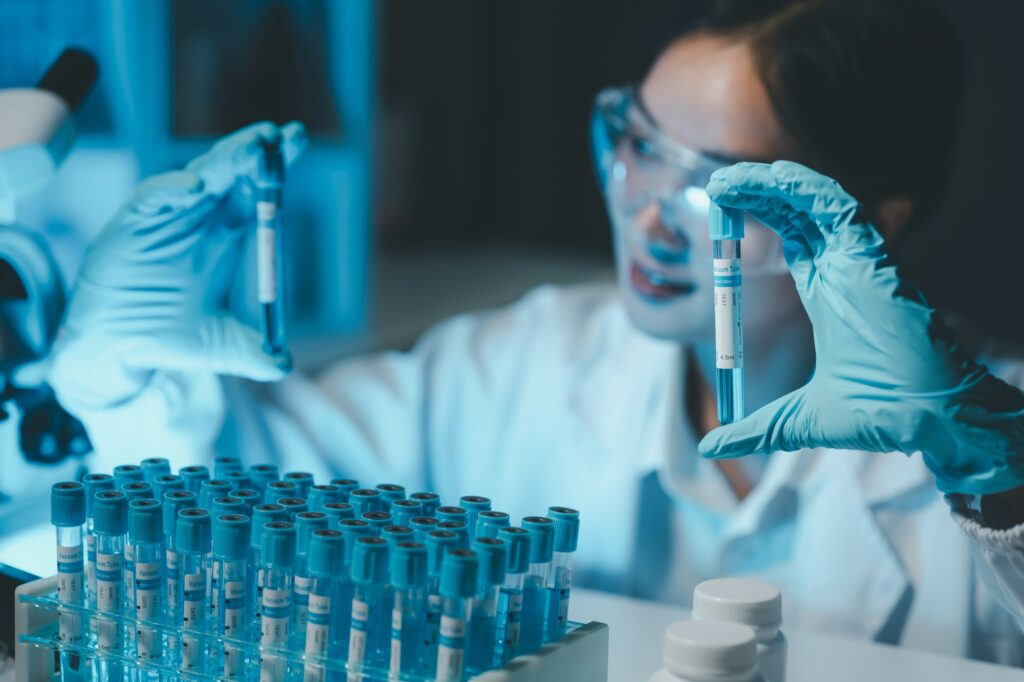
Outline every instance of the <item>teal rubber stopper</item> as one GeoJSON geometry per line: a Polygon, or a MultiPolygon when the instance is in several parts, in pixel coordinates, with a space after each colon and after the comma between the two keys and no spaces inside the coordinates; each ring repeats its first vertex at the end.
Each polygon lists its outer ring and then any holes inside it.
{"type": "Polygon", "coordinates": [[[530,563],[544,563],[550,561],[552,557],[554,533],[554,521],[548,517],[534,516],[523,518],[522,527],[530,532],[531,543],[530,552],[530,563]]]}
{"type": "Polygon", "coordinates": [[[154,492],[151,484],[145,481],[133,481],[122,484],[121,489],[125,494],[129,501],[140,499],[154,499],[154,492]]]}
{"type": "Polygon", "coordinates": [[[85,486],[78,482],[61,482],[53,484],[51,491],[51,524],[60,527],[71,527],[84,525],[86,519],[85,498],[85,486]]]}
{"type": "Polygon", "coordinates": [[[495,538],[501,528],[510,526],[510,517],[506,512],[488,510],[481,512],[477,518],[476,537],[484,537],[495,538]]]}
{"type": "Polygon", "coordinates": [[[456,549],[448,552],[443,559],[439,589],[440,596],[455,599],[462,599],[471,597],[475,594],[478,574],[478,559],[475,553],[468,550],[456,549]]]}
{"type": "Polygon", "coordinates": [[[127,530],[127,497],[122,491],[108,490],[97,491],[93,502],[94,524],[94,533],[108,535],[124,535],[127,530]]]}
{"type": "Polygon", "coordinates": [[[359,538],[354,547],[353,552],[351,570],[352,581],[361,585],[380,584],[385,582],[387,578],[388,550],[387,541],[381,538],[364,536],[359,538]]]}
{"type": "Polygon", "coordinates": [[[85,489],[85,509],[87,518],[93,517],[93,503],[96,492],[103,490],[114,490],[114,480],[112,476],[102,473],[93,473],[82,476],[82,483],[85,489]]]}
{"type": "Polygon", "coordinates": [[[333,577],[340,575],[344,571],[345,555],[345,546],[344,537],[340,530],[321,528],[312,531],[310,538],[308,558],[308,564],[311,575],[333,577]]]}
{"type": "Polygon", "coordinates": [[[428,555],[428,575],[435,577],[440,575],[442,568],[443,560],[448,551],[458,549],[458,545],[459,539],[457,534],[451,531],[443,530],[432,530],[426,534],[424,543],[427,549],[428,555]]]}
{"type": "Polygon", "coordinates": [[[506,573],[527,573],[530,561],[531,540],[530,531],[520,527],[504,527],[499,530],[497,537],[506,543],[506,573]]]}
{"type": "Polygon", "coordinates": [[[566,507],[548,507],[548,515],[554,522],[554,530],[553,551],[558,552],[575,552],[577,548],[580,522],[580,516],[577,510],[566,507]]]}
{"type": "Polygon", "coordinates": [[[745,222],[742,210],[731,208],[726,208],[712,202],[709,208],[709,235],[712,241],[729,240],[738,240],[744,237],[745,222]]]}
{"type": "Polygon", "coordinates": [[[163,536],[162,503],[154,499],[144,498],[130,501],[128,507],[128,535],[132,545],[162,542],[163,536]]]}
{"type": "Polygon", "coordinates": [[[427,549],[423,543],[403,541],[393,544],[390,550],[389,571],[392,586],[397,590],[407,590],[425,586],[427,577],[427,549]]]}
{"type": "Polygon", "coordinates": [[[235,561],[245,559],[249,549],[251,534],[251,520],[248,516],[238,513],[226,513],[215,516],[213,523],[212,552],[215,558],[225,561],[235,561]]]}
{"type": "Polygon", "coordinates": [[[177,553],[208,554],[211,550],[211,517],[208,510],[193,507],[179,510],[175,530],[175,539],[174,546],[177,553]]]}
{"type": "Polygon", "coordinates": [[[479,587],[487,587],[501,584],[505,579],[506,546],[504,541],[496,538],[478,538],[473,540],[471,548],[477,555],[479,563],[478,577],[479,587]]]}
{"type": "Polygon", "coordinates": [[[280,505],[271,503],[257,505],[253,507],[252,520],[252,529],[250,542],[253,548],[260,548],[262,545],[262,540],[264,529],[266,524],[271,522],[288,520],[287,513],[280,505]]]}
{"type": "Polygon", "coordinates": [[[261,561],[263,565],[283,569],[289,569],[294,565],[296,553],[296,533],[294,524],[283,521],[274,521],[264,524],[262,531],[261,561]]]}
{"type": "Polygon", "coordinates": [[[163,531],[164,535],[170,537],[172,544],[175,536],[177,519],[178,513],[183,509],[195,506],[196,495],[193,492],[185,490],[172,490],[164,493],[162,500],[163,504],[163,531]]]}

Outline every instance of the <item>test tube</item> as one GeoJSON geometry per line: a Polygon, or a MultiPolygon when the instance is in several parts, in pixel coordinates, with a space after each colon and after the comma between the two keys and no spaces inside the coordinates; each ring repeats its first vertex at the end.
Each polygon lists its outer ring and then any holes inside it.
{"type": "MultiPolygon", "coordinates": [[[[104,490],[96,493],[94,500],[94,529],[97,549],[96,564],[96,608],[101,613],[117,614],[123,610],[123,558],[125,538],[127,527],[127,499],[122,491],[104,490]]],[[[124,643],[122,623],[115,618],[105,618],[101,616],[97,623],[97,649],[101,657],[98,666],[98,677],[102,680],[122,680],[122,666],[114,661],[104,660],[105,655],[121,655],[124,643]]]]}
{"type": "MultiPolygon", "coordinates": [[[[227,515],[240,515],[248,518],[245,505],[242,500],[232,497],[217,497],[212,500],[210,507],[213,529],[213,542],[211,550],[209,566],[209,622],[212,626],[218,623],[220,606],[222,602],[221,593],[224,588],[224,567],[223,562],[217,551],[217,523],[220,516],[227,515]]],[[[249,537],[247,532],[245,541],[248,547],[249,537]]]]}
{"type": "Polygon", "coordinates": [[[442,598],[440,592],[440,584],[442,568],[445,555],[458,547],[458,536],[454,532],[443,530],[432,530],[426,533],[424,540],[428,555],[427,574],[427,608],[425,616],[425,629],[423,657],[421,664],[423,674],[432,674],[436,672],[442,610],[442,598]]]}
{"type": "MultiPolygon", "coordinates": [[[[124,574],[124,605],[126,609],[135,609],[135,552],[130,533],[125,538],[123,570],[124,574]]],[[[153,487],[146,481],[141,480],[122,483],[121,490],[125,493],[128,504],[137,499],[153,499],[153,487]]],[[[134,637],[134,632],[128,631],[129,638],[134,637]]]]}
{"type": "Polygon", "coordinates": [[[408,525],[414,530],[414,539],[416,542],[425,543],[427,534],[432,531],[437,529],[439,522],[434,516],[419,516],[411,518],[408,525]]]}
{"type": "Polygon", "coordinates": [[[529,566],[531,544],[530,539],[530,532],[520,527],[502,527],[497,536],[506,543],[506,567],[505,578],[499,594],[496,629],[495,667],[504,666],[517,655],[521,631],[524,585],[529,566]]]}
{"type": "Polygon", "coordinates": [[[132,482],[145,480],[144,472],[141,466],[130,464],[122,464],[114,467],[113,473],[115,490],[121,490],[124,484],[132,482]]]}
{"type": "Polygon", "coordinates": [[[393,518],[393,522],[397,525],[408,526],[411,519],[422,515],[423,511],[422,505],[419,501],[410,499],[392,500],[389,510],[393,518]]]}
{"type": "Polygon", "coordinates": [[[354,586],[351,613],[351,623],[348,653],[348,663],[352,671],[361,672],[365,666],[376,667],[384,665],[390,645],[390,621],[392,614],[386,606],[388,548],[386,539],[365,536],[359,538],[355,545],[352,558],[351,575],[354,586]]]}
{"type": "Polygon", "coordinates": [[[140,464],[143,470],[144,480],[148,482],[155,487],[154,482],[158,476],[171,474],[171,467],[168,459],[160,457],[150,457],[142,460],[140,464]]]}
{"type": "Polygon", "coordinates": [[[279,480],[267,482],[265,492],[265,501],[268,503],[277,503],[279,499],[286,498],[297,498],[299,493],[298,486],[293,481],[279,480]]]}
{"type": "Polygon", "coordinates": [[[421,665],[427,605],[427,551],[424,544],[416,542],[397,542],[391,546],[389,564],[390,579],[394,595],[392,615],[391,644],[389,671],[392,679],[410,679],[421,671],[421,665]]]}
{"type": "Polygon", "coordinates": [[[524,584],[522,622],[520,637],[519,653],[530,653],[539,648],[543,642],[545,591],[551,566],[554,530],[554,524],[551,518],[537,516],[523,518],[522,527],[530,532],[530,567],[524,584]]]}
{"type": "MultiPolygon", "coordinates": [[[[196,496],[191,491],[183,490],[172,490],[164,493],[162,514],[165,552],[165,602],[168,619],[174,622],[177,617],[178,609],[178,597],[180,577],[180,565],[178,553],[176,549],[176,529],[178,513],[183,509],[194,507],[196,496]]],[[[172,635],[168,637],[167,652],[175,652],[177,648],[177,638],[172,635]]]]}
{"type": "Polygon", "coordinates": [[[211,520],[209,511],[199,508],[184,508],[178,514],[175,529],[175,549],[178,555],[180,574],[176,622],[182,627],[180,666],[183,672],[203,672],[207,652],[204,639],[200,634],[206,629],[208,607],[206,603],[207,595],[207,557],[211,550],[211,520]]]}
{"type": "Polygon", "coordinates": [[[476,532],[477,520],[480,513],[491,510],[492,506],[491,500],[486,497],[471,495],[460,497],[459,506],[467,511],[466,525],[469,532],[469,540],[476,538],[476,532]]]}
{"type": "Polygon", "coordinates": [[[712,202],[709,211],[709,231],[712,242],[714,279],[713,283],[716,353],[716,387],[718,419],[721,424],[729,424],[744,417],[743,374],[743,332],[741,258],[741,241],[744,235],[744,218],[741,210],[722,207],[712,202]]]}
{"type": "Polygon", "coordinates": [[[228,474],[234,472],[244,472],[244,467],[240,458],[235,456],[218,456],[214,458],[213,476],[217,479],[226,479],[228,474]]]}
{"type": "Polygon", "coordinates": [[[254,488],[265,494],[267,484],[272,481],[278,480],[279,476],[279,471],[277,465],[271,464],[257,464],[250,466],[249,471],[254,488]]]}
{"type": "MultiPolygon", "coordinates": [[[[63,604],[82,606],[84,602],[84,577],[83,526],[86,518],[84,485],[77,482],[61,482],[53,485],[51,492],[51,521],[56,533],[57,583],[58,600],[63,604]]],[[[60,643],[78,646],[84,638],[82,615],[74,611],[58,611],[60,643]]],[[[82,673],[81,659],[77,654],[61,651],[61,670],[63,680],[78,680],[82,673]]]]}
{"type": "Polygon", "coordinates": [[[310,542],[313,531],[327,528],[328,522],[327,516],[323,512],[305,511],[296,514],[293,520],[296,530],[296,556],[294,572],[294,589],[293,608],[294,620],[291,630],[294,648],[302,650],[305,645],[306,628],[308,612],[309,592],[312,580],[309,572],[308,561],[310,542]]]}
{"type": "Polygon", "coordinates": [[[327,502],[322,505],[321,511],[327,515],[328,519],[328,528],[337,529],[341,521],[345,519],[353,519],[353,511],[351,505],[345,502],[327,502]]]}
{"type": "Polygon", "coordinates": [[[201,489],[202,481],[210,479],[210,475],[208,470],[205,466],[197,465],[183,467],[179,470],[179,474],[183,479],[185,483],[185,489],[197,494],[197,501],[201,489]]]}
{"type": "Polygon", "coordinates": [[[353,507],[354,514],[356,518],[361,518],[363,513],[370,511],[384,511],[387,506],[382,498],[381,491],[374,489],[356,489],[349,493],[348,501],[353,507]]]}
{"type": "Polygon", "coordinates": [[[259,635],[262,612],[264,582],[264,572],[262,566],[262,550],[264,529],[267,523],[278,521],[288,521],[287,514],[282,506],[275,504],[261,504],[253,507],[252,520],[252,527],[250,539],[249,570],[247,577],[247,582],[251,587],[250,602],[254,608],[255,633],[259,635]]]}
{"type": "Polygon", "coordinates": [[[375,488],[380,491],[385,504],[385,512],[390,506],[391,502],[396,500],[405,499],[406,493],[404,486],[391,483],[380,483],[375,488]]]}
{"type": "Polygon", "coordinates": [[[434,516],[437,510],[440,506],[440,498],[438,494],[433,492],[419,492],[409,495],[409,499],[415,500],[420,502],[423,508],[423,516],[434,516]]]}
{"type": "Polygon", "coordinates": [[[286,337],[283,289],[283,254],[281,206],[285,173],[285,167],[280,135],[261,141],[262,152],[259,158],[255,180],[256,202],[256,246],[258,295],[265,352],[272,355],[278,355],[286,352],[286,337]]]}
{"type": "Polygon", "coordinates": [[[506,512],[488,510],[481,512],[477,518],[476,527],[476,537],[488,537],[493,538],[498,537],[498,533],[501,528],[510,526],[510,517],[506,512]]]}
{"type": "MultiPolygon", "coordinates": [[[[162,638],[159,630],[148,624],[160,618],[163,613],[164,595],[163,570],[165,561],[162,510],[162,502],[152,499],[138,499],[129,503],[128,520],[128,535],[135,552],[134,575],[134,610],[136,621],[134,654],[143,666],[146,661],[159,660],[162,656],[162,638]]],[[[155,675],[145,675],[148,680],[155,675]]]]}
{"type": "Polygon", "coordinates": [[[83,476],[82,481],[84,489],[86,517],[86,531],[85,535],[86,549],[86,560],[85,567],[87,604],[95,607],[96,586],[95,575],[96,549],[94,529],[94,506],[95,494],[101,490],[112,490],[114,486],[113,477],[107,474],[97,473],[83,476]]]}
{"type": "Polygon", "coordinates": [[[260,682],[285,682],[287,669],[286,659],[272,650],[287,646],[289,625],[292,614],[293,577],[296,543],[295,527],[291,522],[275,521],[264,524],[262,534],[261,568],[264,576],[260,643],[261,647],[260,682]]]}
{"type": "Polygon", "coordinates": [[[251,473],[244,471],[227,471],[221,478],[229,483],[231,492],[242,489],[253,489],[253,484],[251,473]]]}
{"type": "Polygon", "coordinates": [[[154,489],[154,499],[162,501],[165,493],[171,490],[185,490],[184,480],[181,476],[174,474],[162,474],[155,477],[151,483],[154,489]]]}
{"type": "Polygon", "coordinates": [[[572,565],[573,555],[577,549],[579,530],[579,511],[566,507],[548,507],[548,515],[554,522],[554,530],[552,563],[547,582],[544,627],[544,642],[558,641],[566,636],[568,622],[568,613],[572,580],[572,565]]]}
{"type": "Polygon", "coordinates": [[[304,650],[307,660],[304,669],[304,682],[324,682],[326,678],[325,664],[320,659],[335,656],[339,648],[337,619],[332,612],[341,607],[338,595],[338,581],[344,570],[344,539],[341,531],[330,529],[316,529],[311,532],[308,559],[309,573],[311,578],[304,650]]]}
{"type": "Polygon", "coordinates": [[[506,544],[502,539],[477,537],[472,543],[472,550],[476,553],[479,563],[477,584],[473,602],[471,624],[466,646],[466,668],[470,676],[476,675],[494,667],[497,615],[500,590],[505,578],[506,552],[506,544]]]}
{"type": "Polygon", "coordinates": [[[209,511],[212,510],[212,500],[218,497],[227,496],[230,491],[230,483],[222,479],[209,479],[201,481],[198,494],[198,506],[209,511]]]}
{"type": "Polygon", "coordinates": [[[344,502],[344,497],[341,490],[338,486],[331,484],[313,485],[309,490],[307,496],[310,511],[323,511],[322,507],[325,503],[334,502],[344,502]]]}
{"type": "Polygon", "coordinates": [[[307,498],[310,489],[314,483],[314,478],[312,474],[308,472],[287,472],[282,478],[287,481],[291,481],[296,485],[298,492],[295,497],[307,498]]]}
{"type": "MultiPolygon", "coordinates": [[[[247,555],[250,543],[251,521],[247,515],[231,513],[216,516],[213,523],[212,553],[221,566],[222,587],[217,596],[216,621],[217,632],[230,639],[243,639],[251,619],[249,605],[249,592],[247,584],[247,555]]],[[[239,679],[243,677],[244,650],[230,641],[225,641],[223,649],[223,674],[225,679],[239,679]]]]}
{"type": "Polygon", "coordinates": [[[437,682],[461,682],[464,670],[468,623],[472,613],[473,596],[476,590],[478,567],[478,559],[475,553],[469,550],[455,549],[444,555],[440,585],[440,593],[442,600],[442,611],[436,675],[437,682]]]}
{"type": "Polygon", "coordinates": [[[350,638],[352,603],[354,592],[354,584],[351,577],[353,556],[356,544],[360,538],[370,536],[370,528],[367,522],[357,519],[344,519],[339,522],[338,529],[343,534],[344,548],[344,568],[338,586],[338,593],[339,605],[336,614],[339,639],[341,643],[341,651],[339,655],[344,659],[347,655],[350,638]]]}
{"type": "Polygon", "coordinates": [[[337,486],[341,490],[344,499],[342,500],[347,502],[349,496],[352,491],[360,488],[359,482],[355,479],[341,478],[331,479],[330,483],[337,486]]]}

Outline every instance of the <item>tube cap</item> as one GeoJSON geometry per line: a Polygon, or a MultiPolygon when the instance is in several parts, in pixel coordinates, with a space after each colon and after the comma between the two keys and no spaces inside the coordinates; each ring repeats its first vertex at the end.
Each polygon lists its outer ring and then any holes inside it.
{"type": "Polygon", "coordinates": [[[87,518],[93,517],[93,504],[96,492],[103,490],[110,490],[114,489],[114,478],[108,474],[98,473],[84,475],[81,480],[85,490],[85,509],[87,518]]]}
{"type": "Polygon", "coordinates": [[[726,208],[712,202],[709,208],[709,236],[714,241],[743,239],[745,222],[742,210],[731,208],[726,208]]]}
{"type": "Polygon", "coordinates": [[[510,526],[510,518],[508,514],[504,512],[487,510],[480,513],[477,518],[476,537],[485,537],[496,538],[500,528],[510,526]]]}
{"type": "Polygon", "coordinates": [[[411,519],[421,515],[423,511],[422,505],[418,500],[404,499],[397,499],[392,501],[389,510],[396,523],[402,525],[407,525],[411,519]]]}
{"type": "Polygon", "coordinates": [[[522,527],[530,532],[531,539],[530,558],[530,563],[544,563],[550,561],[552,557],[554,533],[554,521],[548,517],[532,516],[523,518],[522,527]]]}
{"type": "Polygon", "coordinates": [[[414,541],[414,531],[407,526],[401,525],[389,525],[381,528],[381,537],[388,541],[390,548],[402,542],[409,542],[414,541]]]}
{"type": "Polygon", "coordinates": [[[322,505],[321,511],[328,516],[328,527],[336,528],[341,520],[354,518],[352,506],[345,502],[327,502],[322,505]]]}
{"type": "Polygon", "coordinates": [[[548,507],[548,515],[554,522],[554,533],[553,550],[557,552],[575,552],[578,544],[579,526],[579,514],[577,510],[566,507],[548,507]]]}
{"type": "Polygon", "coordinates": [[[362,514],[360,518],[369,524],[374,535],[378,537],[385,526],[393,525],[392,517],[390,513],[382,511],[369,511],[362,514]]]}
{"type": "Polygon", "coordinates": [[[227,471],[221,478],[229,483],[231,492],[236,490],[253,488],[253,483],[251,475],[245,471],[227,471]]]}
{"type": "Polygon", "coordinates": [[[348,501],[349,494],[353,491],[360,488],[360,484],[356,479],[339,478],[337,479],[332,479],[330,483],[337,486],[341,489],[343,497],[343,501],[348,501]]]}
{"type": "Polygon", "coordinates": [[[163,500],[164,493],[171,490],[185,490],[184,480],[180,476],[173,474],[162,474],[155,477],[151,482],[154,488],[154,499],[163,500]]]}
{"type": "Polygon", "coordinates": [[[528,571],[530,559],[531,539],[530,532],[520,527],[504,527],[499,530],[497,537],[506,543],[506,573],[524,573],[528,571]]]}
{"type": "Polygon", "coordinates": [[[663,661],[668,671],[685,678],[704,678],[716,674],[722,678],[734,679],[747,674],[752,676],[756,668],[756,645],[753,631],[745,626],[729,622],[688,620],[672,624],[665,631],[663,650],[663,661]]]}
{"type": "Polygon", "coordinates": [[[409,520],[409,526],[413,529],[416,541],[425,543],[426,538],[426,534],[436,529],[439,522],[435,517],[429,516],[418,516],[409,520]]]}
{"type": "Polygon", "coordinates": [[[162,507],[161,502],[150,498],[131,500],[128,506],[128,536],[133,544],[152,543],[161,542],[163,534],[162,507]]]}
{"type": "Polygon", "coordinates": [[[97,491],[93,500],[94,525],[94,533],[109,535],[124,535],[127,529],[127,497],[122,491],[108,490],[97,491]]]}
{"type": "Polygon", "coordinates": [[[130,464],[124,464],[114,467],[113,472],[113,476],[115,484],[115,489],[121,489],[124,483],[144,480],[144,472],[141,466],[130,464]]]}
{"type": "Polygon", "coordinates": [[[438,494],[433,492],[419,492],[409,495],[409,499],[415,500],[420,502],[423,508],[423,516],[433,516],[440,505],[440,498],[438,494]]]}
{"type": "Polygon", "coordinates": [[[313,485],[309,490],[307,496],[309,507],[311,511],[322,511],[323,504],[331,502],[344,502],[344,497],[341,490],[338,486],[331,484],[313,485]]]}
{"type": "Polygon", "coordinates": [[[222,514],[243,514],[248,516],[247,507],[243,500],[233,496],[227,495],[214,498],[211,500],[210,507],[211,515],[215,518],[222,514]]]}
{"type": "Polygon", "coordinates": [[[373,489],[358,489],[350,491],[348,501],[353,507],[356,518],[360,518],[363,513],[370,511],[383,511],[386,505],[379,490],[373,489]]]}
{"type": "Polygon", "coordinates": [[[216,516],[213,522],[212,549],[213,556],[221,560],[230,561],[245,559],[249,548],[251,532],[251,520],[248,516],[238,513],[225,513],[216,516]]]}
{"type": "Polygon", "coordinates": [[[442,530],[433,530],[426,534],[424,543],[427,549],[428,555],[428,575],[433,576],[439,576],[442,569],[443,560],[448,551],[457,549],[459,540],[458,535],[452,531],[442,530]]]}
{"type": "Polygon", "coordinates": [[[483,538],[477,537],[472,543],[472,550],[477,554],[479,563],[478,578],[480,586],[500,585],[504,581],[505,575],[506,553],[506,546],[504,540],[493,538],[483,538]]]}
{"type": "Polygon", "coordinates": [[[441,521],[437,524],[436,529],[450,531],[456,533],[458,537],[458,547],[462,549],[468,549],[470,540],[467,524],[461,520],[452,520],[450,521],[441,521]]]}
{"type": "Polygon", "coordinates": [[[255,181],[256,187],[267,188],[276,188],[282,186],[285,180],[285,169],[284,156],[282,151],[280,135],[276,134],[269,138],[263,138],[259,142],[262,151],[257,160],[257,171],[255,181]]]}
{"type": "Polygon", "coordinates": [[[292,481],[277,480],[267,482],[266,486],[265,497],[268,503],[277,503],[280,499],[291,498],[297,498],[299,494],[299,489],[296,483],[292,481]]]}
{"type": "Polygon", "coordinates": [[[242,488],[231,491],[230,496],[231,497],[241,500],[245,506],[247,510],[246,514],[251,517],[253,508],[262,502],[262,494],[257,490],[250,488],[242,488]]]}
{"type": "Polygon", "coordinates": [[[275,521],[287,521],[287,513],[281,505],[270,503],[272,504],[263,504],[254,506],[252,516],[252,529],[250,541],[253,548],[261,548],[264,529],[266,524],[275,521]]]}
{"type": "Polygon", "coordinates": [[[375,584],[384,583],[387,576],[388,550],[387,541],[381,538],[364,536],[359,538],[354,547],[352,559],[351,573],[352,581],[358,584],[375,584]]]}
{"type": "Polygon", "coordinates": [[[358,519],[342,519],[338,525],[338,530],[343,534],[345,547],[345,555],[344,560],[346,565],[351,565],[355,546],[359,538],[370,536],[372,531],[369,524],[365,521],[358,519]]]}
{"type": "Polygon", "coordinates": [[[478,568],[478,559],[476,554],[470,550],[454,549],[444,555],[439,586],[439,593],[444,597],[459,599],[472,597],[476,592],[478,568]]]}
{"type": "Polygon", "coordinates": [[[277,504],[283,507],[290,520],[294,520],[295,515],[304,512],[309,511],[308,504],[305,498],[295,497],[285,497],[277,499],[277,504]]]}
{"type": "Polygon", "coordinates": [[[216,456],[213,462],[213,474],[215,479],[226,479],[228,473],[235,472],[243,472],[244,468],[240,458],[233,456],[216,456]]]}
{"type": "Polygon", "coordinates": [[[122,484],[121,489],[125,494],[129,501],[139,499],[153,499],[154,495],[152,485],[145,481],[133,481],[122,484]]]}
{"type": "Polygon", "coordinates": [[[310,539],[308,558],[308,565],[310,573],[315,575],[336,576],[341,574],[344,570],[345,543],[343,534],[337,530],[322,528],[313,530],[310,539]]]}
{"type": "Polygon", "coordinates": [[[160,457],[150,457],[142,460],[140,464],[143,470],[144,480],[152,484],[158,476],[171,474],[171,467],[168,459],[160,457]]]}
{"type": "Polygon", "coordinates": [[[283,480],[290,481],[295,484],[299,492],[297,496],[305,498],[314,483],[314,479],[313,474],[306,472],[289,472],[283,475],[283,480]]]}
{"type": "Polygon", "coordinates": [[[705,581],[697,585],[694,591],[692,616],[696,620],[714,620],[727,621],[746,625],[752,628],[779,628],[782,623],[782,601],[779,589],[768,583],[756,580],[735,578],[725,578],[705,581]]]}
{"type": "Polygon", "coordinates": [[[440,506],[435,511],[435,516],[440,521],[465,521],[468,515],[468,514],[465,508],[453,506],[440,506]]]}
{"type": "Polygon", "coordinates": [[[269,482],[277,480],[279,476],[279,471],[277,466],[273,464],[259,464],[250,466],[249,471],[254,486],[261,491],[265,491],[266,487],[269,482]]]}
{"type": "Polygon", "coordinates": [[[295,527],[292,523],[283,521],[275,521],[264,524],[262,531],[261,564],[285,569],[293,567],[296,553],[296,534],[295,527]]]}
{"type": "Polygon", "coordinates": [[[162,501],[163,505],[162,516],[163,514],[163,532],[165,536],[171,536],[172,546],[176,532],[177,514],[184,508],[194,507],[196,497],[193,492],[184,490],[172,490],[164,493],[162,501]]]}
{"type": "Polygon", "coordinates": [[[390,551],[389,569],[392,586],[398,590],[407,590],[426,585],[427,575],[427,550],[423,543],[403,541],[393,544],[390,551]]]}
{"type": "Polygon", "coordinates": [[[54,484],[51,489],[51,522],[54,526],[63,527],[69,527],[80,526],[85,523],[86,516],[85,507],[85,487],[82,483],[74,482],[60,482],[54,484]]]}
{"type": "Polygon", "coordinates": [[[193,553],[208,554],[211,550],[211,517],[208,510],[193,507],[182,509],[178,514],[175,529],[175,550],[180,553],[193,553]]]}
{"type": "Polygon", "coordinates": [[[199,465],[192,465],[179,469],[179,475],[184,479],[186,489],[194,492],[199,493],[202,481],[210,479],[210,475],[207,467],[199,465]]]}
{"type": "Polygon", "coordinates": [[[390,483],[381,483],[376,486],[376,489],[380,491],[382,497],[385,501],[388,508],[393,500],[405,499],[406,493],[404,486],[390,483]]]}
{"type": "Polygon", "coordinates": [[[326,515],[321,512],[309,511],[305,511],[295,514],[293,521],[296,527],[297,541],[297,552],[300,554],[307,554],[309,547],[310,537],[313,532],[318,529],[326,529],[328,526],[328,519],[326,515]]]}
{"type": "Polygon", "coordinates": [[[460,497],[459,504],[460,507],[468,511],[487,511],[491,509],[491,500],[486,497],[470,495],[460,497]]]}
{"type": "Polygon", "coordinates": [[[199,507],[210,510],[212,509],[212,500],[217,497],[227,496],[230,491],[230,483],[222,479],[209,479],[200,481],[200,487],[198,495],[199,507]]]}

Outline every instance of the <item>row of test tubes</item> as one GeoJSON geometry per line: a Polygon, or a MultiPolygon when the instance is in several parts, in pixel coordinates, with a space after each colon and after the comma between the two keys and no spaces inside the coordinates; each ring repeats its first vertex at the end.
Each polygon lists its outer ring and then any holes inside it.
{"type": "Polygon", "coordinates": [[[274,465],[255,465],[245,470],[238,458],[218,457],[212,477],[205,466],[189,466],[172,475],[167,460],[155,458],[116,467],[112,474],[87,474],[82,481],[54,484],[50,514],[57,534],[58,600],[82,608],[60,611],[61,680],[160,680],[177,678],[321,682],[329,680],[462,680],[565,637],[580,514],[566,507],[550,507],[545,516],[526,516],[517,527],[485,497],[466,496],[446,507],[435,492],[410,493],[395,483],[363,489],[356,480],[339,479],[317,486],[309,473],[293,472],[280,476],[274,465]],[[98,654],[83,659],[82,650],[98,654]]]}

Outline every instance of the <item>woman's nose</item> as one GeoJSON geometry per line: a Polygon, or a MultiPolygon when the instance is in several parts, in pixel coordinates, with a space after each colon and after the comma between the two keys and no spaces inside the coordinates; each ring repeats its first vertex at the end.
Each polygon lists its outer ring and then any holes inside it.
{"type": "Polygon", "coordinates": [[[634,221],[634,229],[643,246],[651,257],[666,264],[674,264],[686,261],[689,255],[690,243],[682,230],[672,226],[665,209],[660,202],[652,202],[636,214],[634,221]]]}

